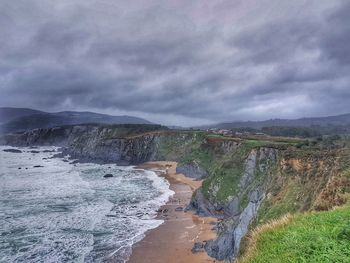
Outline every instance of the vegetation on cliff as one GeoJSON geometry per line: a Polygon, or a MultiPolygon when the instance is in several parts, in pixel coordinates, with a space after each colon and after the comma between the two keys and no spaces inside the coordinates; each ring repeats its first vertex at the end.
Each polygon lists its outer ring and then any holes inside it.
{"type": "MultiPolygon", "coordinates": [[[[292,262],[325,262],[326,255],[335,253],[335,259],[343,259],[342,253],[348,253],[344,248],[344,241],[338,240],[334,231],[348,233],[344,222],[350,222],[349,208],[325,212],[318,212],[332,209],[332,207],[344,205],[347,201],[350,190],[350,139],[345,136],[327,136],[306,140],[282,138],[270,140],[228,138],[220,135],[213,135],[202,132],[186,132],[166,139],[161,145],[161,150],[164,158],[175,160],[182,164],[195,162],[207,170],[208,176],[204,181],[201,191],[206,199],[218,209],[229,205],[233,198],[238,198],[242,210],[246,207],[249,201],[249,194],[259,182],[264,182],[265,196],[257,215],[251,224],[251,229],[262,226],[287,214],[293,214],[291,222],[295,222],[294,225],[285,224],[285,228],[276,228],[276,234],[273,228],[266,235],[261,237],[255,250],[259,251],[253,260],[243,262],[288,262],[277,257],[280,251],[288,251],[288,246],[291,246],[291,253],[286,252],[285,257],[290,256],[292,262]],[[252,152],[265,148],[278,150],[277,161],[266,170],[258,168],[267,165],[265,160],[257,161],[254,180],[244,189],[240,183],[241,179],[245,172],[247,160],[252,152]],[[312,238],[320,238],[325,234],[324,241],[329,243],[312,247],[312,238]],[[297,243],[306,249],[297,257],[292,254],[299,249],[297,243]],[[283,239],[282,243],[275,246],[280,238],[287,234],[292,237],[283,239]],[[320,256],[308,255],[308,250],[320,256]],[[272,256],[260,257],[266,252],[272,256]],[[267,241],[274,236],[279,237],[269,242],[267,241]],[[308,232],[308,226],[319,226],[312,228],[308,232]],[[334,227],[328,227],[333,220],[334,227]],[[260,261],[255,260],[262,257],[260,261]]],[[[232,229],[226,224],[236,224],[234,220],[227,219],[224,229],[232,229]]],[[[246,252],[246,239],[242,247],[242,253],[246,252]]],[[[219,236],[225,232],[235,230],[224,230],[219,236]]]]}
{"type": "Polygon", "coordinates": [[[281,157],[280,167],[272,178],[267,191],[267,196],[260,209],[257,218],[251,226],[251,232],[246,238],[241,249],[240,263],[255,262],[350,262],[350,209],[348,204],[350,195],[350,158],[349,139],[346,135],[342,137],[327,137],[317,140],[309,146],[304,146],[299,149],[290,149],[284,152],[281,157]],[[290,214],[288,221],[283,216],[290,214]]]}
{"type": "Polygon", "coordinates": [[[202,192],[206,197],[218,202],[225,202],[228,198],[237,194],[238,187],[238,182],[243,173],[244,165],[246,159],[251,151],[259,148],[268,147],[278,149],[286,149],[290,146],[295,145],[303,141],[296,139],[292,140],[288,139],[282,140],[270,140],[248,139],[244,140],[236,138],[225,137],[220,135],[209,134],[199,131],[194,132],[180,132],[175,136],[167,136],[163,139],[160,148],[160,154],[163,159],[174,160],[178,161],[180,165],[194,162],[198,164],[202,167],[207,170],[209,176],[203,183],[202,192]],[[215,187],[215,194],[211,193],[215,187]]]}
{"type": "Polygon", "coordinates": [[[313,212],[291,216],[280,223],[278,222],[272,222],[262,226],[249,235],[246,246],[250,248],[246,254],[239,259],[238,263],[262,263],[269,262],[273,263],[286,262],[294,263],[301,262],[312,262],[316,263],[321,262],[350,262],[350,207],[348,206],[324,212],[313,212]]]}

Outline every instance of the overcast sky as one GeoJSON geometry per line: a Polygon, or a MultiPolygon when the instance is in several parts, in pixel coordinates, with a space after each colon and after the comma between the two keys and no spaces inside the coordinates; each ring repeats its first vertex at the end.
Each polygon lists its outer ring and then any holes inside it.
{"type": "Polygon", "coordinates": [[[118,115],[123,114],[139,116],[160,123],[186,126],[225,121],[331,115],[350,112],[350,1],[324,0],[191,0],[152,1],[142,0],[61,0],[57,1],[39,0],[0,0],[0,106],[27,107],[50,111],[73,110],[87,110],[118,115]]]}

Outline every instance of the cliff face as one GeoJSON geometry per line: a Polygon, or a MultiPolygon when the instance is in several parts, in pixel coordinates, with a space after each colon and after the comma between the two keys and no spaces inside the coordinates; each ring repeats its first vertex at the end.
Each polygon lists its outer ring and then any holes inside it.
{"type": "Polygon", "coordinates": [[[42,129],[38,129],[20,134],[5,135],[2,139],[1,143],[16,146],[50,145],[61,146],[63,151],[63,155],[69,155],[74,159],[78,159],[82,161],[111,162],[127,165],[132,164],[136,164],[155,159],[157,152],[157,147],[160,135],[156,133],[129,139],[123,136],[124,132],[114,128],[109,128],[97,126],[85,126],[71,126],[42,129]]]}
{"type": "Polygon", "coordinates": [[[264,223],[272,219],[276,219],[287,213],[303,212],[313,210],[317,211],[324,210],[328,210],[336,206],[343,205],[346,201],[346,193],[349,192],[349,177],[345,175],[348,168],[350,157],[350,153],[349,148],[342,148],[338,149],[288,149],[281,154],[274,176],[270,179],[267,189],[267,197],[260,208],[258,219],[259,223],[264,223]]]}
{"type": "Polygon", "coordinates": [[[72,140],[80,135],[83,132],[77,127],[64,128],[62,127],[56,127],[58,128],[44,129],[38,129],[29,131],[22,133],[18,133],[5,135],[0,138],[0,143],[3,144],[15,146],[27,146],[46,145],[65,146],[69,145],[72,140]]]}
{"type": "Polygon", "coordinates": [[[149,135],[133,139],[119,138],[105,138],[103,133],[92,133],[91,135],[83,136],[78,138],[68,147],[64,149],[63,153],[68,154],[74,159],[79,159],[85,161],[90,161],[113,162],[124,165],[137,164],[155,159],[156,154],[157,156],[157,147],[159,139],[159,135],[149,135]]]}
{"type": "Polygon", "coordinates": [[[260,206],[266,195],[266,190],[267,184],[278,159],[278,150],[273,148],[265,148],[252,149],[245,160],[243,166],[242,173],[239,175],[237,188],[235,194],[220,202],[215,198],[221,186],[215,185],[211,185],[209,189],[209,196],[208,200],[204,199],[201,192],[197,192],[190,205],[201,214],[206,213],[213,215],[217,215],[223,219],[218,226],[218,239],[206,243],[205,248],[209,255],[219,260],[232,259],[238,254],[241,241],[248,231],[249,226],[252,220],[256,218],[260,206]]]}

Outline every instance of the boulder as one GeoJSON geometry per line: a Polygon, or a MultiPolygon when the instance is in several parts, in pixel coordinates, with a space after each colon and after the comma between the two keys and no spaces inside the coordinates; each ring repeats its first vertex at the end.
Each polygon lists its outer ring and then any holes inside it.
{"type": "Polygon", "coordinates": [[[196,253],[204,251],[204,243],[200,242],[196,242],[192,248],[192,250],[191,248],[192,253],[196,253]]]}
{"type": "Polygon", "coordinates": [[[17,149],[5,149],[2,151],[6,152],[17,153],[22,153],[22,151],[17,149]]]}

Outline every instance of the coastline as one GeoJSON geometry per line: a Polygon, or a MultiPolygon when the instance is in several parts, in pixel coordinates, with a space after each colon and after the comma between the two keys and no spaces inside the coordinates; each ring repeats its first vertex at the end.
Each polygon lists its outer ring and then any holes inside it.
{"type": "Polygon", "coordinates": [[[184,213],[184,210],[190,201],[194,191],[201,186],[202,181],[196,181],[181,174],[176,174],[176,162],[159,161],[157,162],[148,162],[137,167],[143,169],[155,171],[160,176],[166,179],[170,184],[170,189],[175,193],[164,206],[162,206],[158,212],[157,218],[165,221],[160,226],[154,229],[147,231],[144,238],[140,241],[134,244],[132,248],[132,253],[127,263],[161,263],[165,262],[170,263],[186,263],[219,262],[208,256],[204,249],[200,249],[195,253],[191,252],[195,242],[203,243],[204,241],[216,238],[216,233],[214,229],[216,218],[200,217],[189,211],[184,213]],[[160,172],[166,170],[168,166],[168,173],[160,172]]]}

